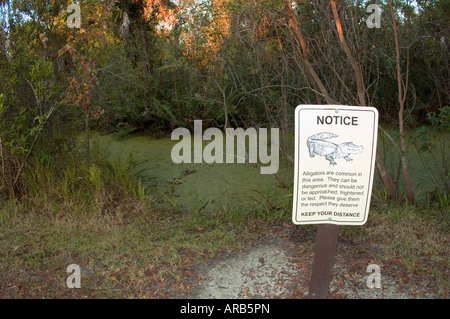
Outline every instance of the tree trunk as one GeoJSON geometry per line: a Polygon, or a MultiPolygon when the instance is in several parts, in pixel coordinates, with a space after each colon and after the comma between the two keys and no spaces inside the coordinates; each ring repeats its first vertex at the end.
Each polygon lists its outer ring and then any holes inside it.
{"type": "Polygon", "coordinates": [[[363,77],[361,69],[358,62],[354,58],[348,45],[345,39],[342,27],[335,0],[330,0],[330,1],[338,35],[340,43],[343,50],[346,55],[355,75],[357,87],[358,98],[361,106],[366,106],[365,91],[363,77]]]}
{"type": "MultiPolygon", "coordinates": [[[[333,14],[340,43],[343,50],[346,55],[354,73],[356,79],[358,99],[361,106],[366,106],[365,90],[363,77],[361,69],[358,62],[355,59],[345,39],[341,22],[338,12],[335,0],[330,0],[330,5],[331,5],[333,14]]],[[[377,172],[379,176],[382,180],[385,186],[388,193],[388,197],[393,200],[398,199],[398,191],[383,161],[379,155],[379,153],[377,150],[376,161],[376,166],[377,172]]]]}
{"type": "Polygon", "coordinates": [[[306,42],[303,36],[299,26],[300,24],[296,16],[293,11],[289,0],[284,0],[285,6],[289,16],[289,22],[297,37],[297,39],[300,45],[298,48],[301,54],[303,62],[305,66],[307,72],[313,80],[313,86],[317,87],[322,95],[325,99],[327,104],[337,104],[334,100],[330,98],[329,94],[309,60],[308,55],[308,50],[306,42]]]}
{"type": "Polygon", "coordinates": [[[400,197],[399,196],[398,190],[393,181],[377,149],[376,160],[376,168],[378,175],[381,179],[386,188],[387,194],[388,194],[388,198],[392,200],[396,200],[400,197]]]}
{"type": "Polygon", "coordinates": [[[393,25],[394,37],[396,49],[396,64],[398,92],[399,110],[398,114],[399,118],[400,151],[401,162],[402,164],[405,181],[405,185],[407,194],[407,198],[410,203],[414,203],[414,194],[412,186],[412,182],[410,177],[409,172],[406,155],[406,146],[404,132],[404,110],[406,98],[408,88],[409,60],[409,47],[407,55],[406,80],[406,84],[403,83],[401,72],[400,57],[400,53],[399,40],[397,30],[397,26],[393,9],[391,0],[388,1],[391,14],[393,25]],[[405,85],[404,91],[402,90],[405,85]]]}
{"type": "MultiPolygon", "coordinates": [[[[284,0],[286,10],[289,16],[289,22],[297,37],[297,39],[300,44],[299,50],[301,53],[302,59],[308,74],[313,80],[313,86],[317,86],[328,104],[339,104],[332,100],[322,82],[318,76],[309,60],[308,55],[307,45],[299,26],[300,24],[296,16],[292,10],[289,0],[284,0]]],[[[358,99],[360,104],[365,106],[366,104],[364,84],[362,72],[357,61],[353,57],[349,48],[345,40],[339,16],[337,12],[336,4],[334,0],[330,0],[332,7],[335,19],[339,37],[342,47],[347,56],[355,75],[357,83],[358,99]]],[[[382,180],[387,190],[389,199],[395,200],[398,199],[398,191],[389,174],[383,161],[377,151],[376,160],[376,167],[378,175],[382,180]]]]}
{"type": "Polygon", "coordinates": [[[289,110],[287,98],[287,92],[285,75],[288,71],[288,64],[286,56],[280,39],[278,37],[278,41],[282,60],[282,68],[279,74],[281,82],[281,88],[283,100],[283,118],[282,122],[284,146],[284,150],[286,154],[290,156],[290,150],[289,143],[287,138],[289,130],[289,110]]]}

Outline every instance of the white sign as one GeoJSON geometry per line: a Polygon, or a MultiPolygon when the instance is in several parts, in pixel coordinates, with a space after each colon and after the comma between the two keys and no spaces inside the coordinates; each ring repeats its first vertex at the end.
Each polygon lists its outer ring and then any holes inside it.
{"type": "Polygon", "coordinates": [[[375,165],[378,125],[378,110],[373,107],[364,107],[333,105],[299,105],[295,111],[295,159],[293,205],[293,223],[298,224],[318,224],[325,223],[341,225],[362,225],[367,221],[371,196],[375,165]]]}

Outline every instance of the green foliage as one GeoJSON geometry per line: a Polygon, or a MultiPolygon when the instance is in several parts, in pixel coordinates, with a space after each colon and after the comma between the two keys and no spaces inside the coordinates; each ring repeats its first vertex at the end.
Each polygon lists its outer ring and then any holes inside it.
{"type": "Polygon", "coordinates": [[[292,196],[284,196],[280,198],[279,194],[266,193],[256,190],[255,191],[259,197],[252,199],[260,204],[261,208],[255,211],[256,215],[270,223],[274,223],[278,220],[287,218],[290,214],[292,210],[291,200],[292,196]]]}
{"type": "Polygon", "coordinates": [[[439,110],[439,114],[436,114],[436,112],[432,112],[428,114],[427,113],[427,118],[432,126],[439,132],[443,133],[444,132],[449,132],[450,124],[450,106],[445,106],[447,107],[444,107],[439,110]]]}
{"type": "Polygon", "coordinates": [[[130,198],[138,200],[143,203],[151,200],[147,188],[143,183],[148,177],[145,170],[140,169],[140,165],[144,162],[135,160],[131,154],[127,159],[116,158],[110,159],[105,156],[106,152],[95,142],[92,148],[92,159],[90,164],[84,160],[83,144],[79,143],[57,159],[45,154],[34,155],[30,160],[22,175],[26,186],[26,193],[32,198],[42,198],[55,203],[60,202],[65,205],[89,204],[94,200],[99,211],[106,211],[121,201],[125,201],[130,198]]]}
{"type": "MultiPolygon", "coordinates": [[[[450,111],[450,107],[447,106],[440,109],[438,113],[434,112],[427,113],[428,126],[422,126],[417,129],[414,138],[414,144],[420,157],[422,152],[427,152],[439,166],[441,171],[437,177],[430,169],[430,178],[433,179],[435,186],[434,190],[427,192],[426,196],[427,204],[432,206],[434,205],[445,210],[449,210],[449,199],[448,195],[450,191],[450,158],[449,151],[450,145],[448,141],[449,133],[450,111]]],[[[429,170],[430,164],[426,163],[425,167],[429,170]]]]}
{"type": "MultiPolygon", "coordinates": [[[[0,133],[3,164],[0,191],[14,197],[25,191],[20,173],[37,151],[56,157],[74,145],[74,132],[83,129],[88,136],[90,128],[117,132],[122,136],[143,130],[165,135],[177,126],[191,127],[194,119],[203,119],[208,126],[271,126],[286,129],[286,137],[293,128],[293,107],[301,103],[318,103],[321,99],[305,72],[295,33],[286,23],[284,1],[276,0],[251,2],[239,0],[219,2],[179,2],[176,6],[164,5],[146,7],[146,2],[122,0],[114,2],[94,0],[82,2],[82,26],[79,30],[66,28],[66,10],[69,0],[11,1],[11,6],[2,5],[2,33],[8,38],[8,48],[0,42],[0,133]],[[126,12],[129,19],[128,34],[121,34],[121,28],[126,12]],[[163,27],[164,19],[174,20],[170,28],[163,27]]],[[[397,16],[401,46],[409,48],[410,68],[409,89],[406,106],[406,122],[416,127],[421,150],[430,150],[431,130],[443,133],[448,132],[448,40],[450,36],[444,22],[449,20],[447,0],[418,1],[415,9],[405,1],[393,1],[397,16]]],[[[368,102],[379,109],[383,122],[394,122],[397,117],[395,54],[392,39],[392,27],[385,1],[379,2],[382,9],[382,29],[368,29],[365,23],[367,0],[356,6],[354,2],[342,2],[339,9],[347,42],[362,68],[368,102]]],[[[340,45],[333,23],[323,18],[331,15],[329,3],[317,1],[301,2],[293,7],[308,43],[309,58],[333,99],[343,104],[355,105],[356,84],[340,45]]],[[[292,153],[292,142],[286,140],[283,152],[292,153]]],[[[448,157],[437,155],[441,162],[448,166],[448,157]]],[[[400,60],[406,64],[406,50],[402,50],[400,60]]],[[[438,152],[447,152],[444,144],[438,152]]]]}
{"type": "Polygon", "coordinates": [[[101,171],[99,167],[98,167],[94,164],[92,164],[89,168],[89,179],[91,183],[95,186],[96,192],[98,194],[100,193],[102,185],[101,176],[101,171]]]}
{"type": "MultiPolygon", "coordinates": [[[[432,151],[432,141],[434,138],[433,133],[436,132],[447,135],[449,132],[450,124],[450,107],[447,106],[439,110],[439,113],[433,112],[429,112],[426,117],[429,122],[428,126],[423,125],[416,130],[416,137],[419,141],[417,147],[422,151],[432,151]]],[[[443,144],[448,144],[444,137],[443,144]]]]}

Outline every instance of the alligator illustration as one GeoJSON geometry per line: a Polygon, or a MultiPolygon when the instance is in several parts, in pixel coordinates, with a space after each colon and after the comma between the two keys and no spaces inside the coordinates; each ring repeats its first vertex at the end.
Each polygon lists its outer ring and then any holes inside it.
{"type": "Polygon", "coordinates": [[[354,144],[353,142],[349,142],[337,144],[324,140],[327,139],[338,137],[338,135],[331,133],[326,132],[322,132],[311,136],[307,139],[307,144],[309,151],[310,157],[314,157],[316,154],[320,156],[324,156],[328,160],[332,166],[336,165],[335,159],[343,158],[347,161],[352,161],[353,159],[349,157],[351,153],[352,154],[358,154],[363,152],[363,146],[359,146],[354,144]]]}

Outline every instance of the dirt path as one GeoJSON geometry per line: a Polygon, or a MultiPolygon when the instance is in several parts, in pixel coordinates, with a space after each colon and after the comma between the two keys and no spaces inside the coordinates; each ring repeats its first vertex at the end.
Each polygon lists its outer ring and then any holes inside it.
{"type": "MultiPolygon", "coordinates": [[[[314,231],[302,233],[286,225],[271,228],[271,233],[256,244],[241,251],[221,257],[207,265],[200,265],[197,270],[201,279],[193,285],[189,295],[182,298],[213,298],[221,299],[228,298],[232,299],[257,298],[294,298],[299,299],[307,297],[311,268],[314,252],[314,231]]],[[[370,273],[366,272],[368,265],[375,263],[372,256],[373,247],[363,247],[352,242],[340,240],[330,288],[330,298],[375,299],[445,298],[447,296],[438,296],[426,281],[412,283],[404,279],[400,265],[394,261],[390,264],[385,262],[381,268],[381,288],[368,289],[367,280],[370,273]]]]}

